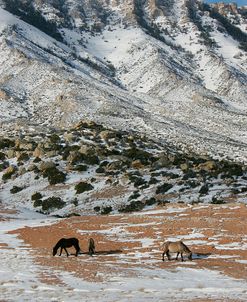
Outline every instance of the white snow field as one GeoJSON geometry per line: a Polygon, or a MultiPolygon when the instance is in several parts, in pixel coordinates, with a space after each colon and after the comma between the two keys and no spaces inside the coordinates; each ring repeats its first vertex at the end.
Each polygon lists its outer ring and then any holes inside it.
{"type": "MultiPolygon", "coordinates": [[[[194,299],[210,299],[214,301],[228,301],[232,299],[235,301],[246,301],[247,293],[247,284],[246,280],[239,280],[226,276],[219,272],[206,269],[197,269],[195,264],[192,268],[186,267],[186,262],[182,263],[178,266],[171,269],[152,268],[153,259],[149,259],[149,264],[142,268],[131,268],[133,274],[127,275],[121,271],[113,273],[104,282],[89,282],[70,273],[65,271],[35,264],[30,248],[13,234],[7,234],[9,231],[24,227],[31,227],[55,223],[57,220],[53,218],[47,218],[38,214],[33,214],[28,211],[25,211],[17,215],[6,214],[11,220],[2,221],[0,227],[0,240],[1,244],[0,253],[0,296],[1,301],[94,301],[98,300],[107,302],[126,301],[140,302],[145,301],[191,301],[194,299]],[[41,275],[45,276],[46,274],[55,275],[62,281],[62,284],[50,284],[42,281],[41,275]]],[[[129,259],[139,262],[142,256],[138,251],[135,251],[127,257],[123,255],[119,255],[117,259],[118,262],[128,263],[129,259]]],[[[76,258],[71,256],[69,261],[76,261],[81,266],[86,261],[81,254],[76,258]]],[[[201,234],[195,233],[194,236],[188,236],[191,240],[201,238],[201,234]]],[[[142,244],[146,246],[153,243],[144,238],[142,244]]],[[[90,261],[99,261],[94,256],[90,261]]],[[[117,229],[112,228],[112,233],[117,232],[117,229]]],[[[126,239],[128,242],[128,233],[126,239]]],[[[157,211],[157,215],[161,212],[157,211]]]]}

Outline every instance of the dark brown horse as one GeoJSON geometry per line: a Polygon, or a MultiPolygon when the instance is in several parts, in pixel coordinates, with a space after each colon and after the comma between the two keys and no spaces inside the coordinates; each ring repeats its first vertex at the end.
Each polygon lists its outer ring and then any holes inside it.
{"type": "Polygon", "coordinates": [[[69,254],[66,248],[68,248],[74,246],[75,250],[76,248],[76,252],[75,256],[77,256],[80,251],[79,240],[76,238],[61,238],[54,247],[53,250],[53,256],[55,256],[57,254],[57,250],[61,247],[59,256],[61,256],[62,252],[63,248],[64,249],[67,255],[68,258],[69,254]]]}

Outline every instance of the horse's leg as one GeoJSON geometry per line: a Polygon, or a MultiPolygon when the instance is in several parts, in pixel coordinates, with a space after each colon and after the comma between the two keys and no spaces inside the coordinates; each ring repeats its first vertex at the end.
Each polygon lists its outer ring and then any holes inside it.
{"type": "Polygon", "coordinates": [[[91,256],[94,254],[95,254],[95,249],[91,247],[89,250],[90,257],[91,256]]]}
{"type": "Polygon", "coordinates": [[[178,252],[176,258],[177,261],[178,259],[178,255],[179,257],[180,252],[178,252]]]}
{"type": "Polygon", "coordinates": [[[184,261],[183,257],[183,253],[181,251],[181,261],[184,261]]]}
{"type": "Polygon", "coordinates": [[[76,250],[76,255],[77,257],[80,251],[81,253],[81,250],[79,244],[78,244],[75,246],[76,250]]]}
{"type": "Polygon", "coordinates": [[[80,250],[80,247],[78,246],[74,246],[76,250],[76,252],[75,256],[77,257],[80,250]]]}
{"type": "Polygon", "coordinates": [[[166,253],[166,255],[169,261],[171,260],[171,258],[168,250],[166,253]]]}
{"type": "Polygon", "coordinates": [[[68,258],[69,254],[66,248],[64,246],[64,249],[67,255],[68,258]]]}
{"type": "Polygon", "coordinates": [[[61,256],[63,248],[63,247],[60,248],[60,252],[59,256],[61,256]]]}
{"type": "Polygon", "coordinates": [[[164,257],[165,253],[164,251],[162,255],[162,259],[164,262],[164,257]]]}

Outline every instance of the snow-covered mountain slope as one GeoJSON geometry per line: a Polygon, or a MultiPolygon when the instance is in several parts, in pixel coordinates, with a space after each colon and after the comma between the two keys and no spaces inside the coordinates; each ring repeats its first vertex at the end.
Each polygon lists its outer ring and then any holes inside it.
{"type": "Polygon", "coordinates": [[[226,157],[239,161],[247,161],[246,53],[246,9],[233,6],[208,6],[200,1],[180,0],[112,1],[104,0],[90,1],[86,0],[56,1],[24,1],[0,0],[0,66],[1,130],[4,134],[26,127],[40,128],[55,127],[60,128],[73,124],[83,117],[117,129],[135,130],[163,143],[169,142],[183,149],[216,157],[226,157]]]}

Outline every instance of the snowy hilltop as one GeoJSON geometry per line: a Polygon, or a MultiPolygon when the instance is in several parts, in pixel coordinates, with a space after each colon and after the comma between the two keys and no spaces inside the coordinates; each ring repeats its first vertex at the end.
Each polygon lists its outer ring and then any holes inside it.
{"type": "Polygon", "coordinates": [[[166,1],[134,1],[108,1],[104,0],[90,1],[26,1],[0,0],[0,61],[1,67],[0,88],[1,110],[0,114],[1,130],[2,135],[33,129],[41,131],[48,128],[62,129],[72,125],[82,119],[88,119],[117,130],[136,131],[164,144],[169,143],[186,152],[191,151],[216,158],[226,158],[241,162],[247,162],[246,71],[246,48],[247,42],[246,25],[246,8],[240,8],[235,5],[209,5],[199,1],[182,0],[166,1]]]}

